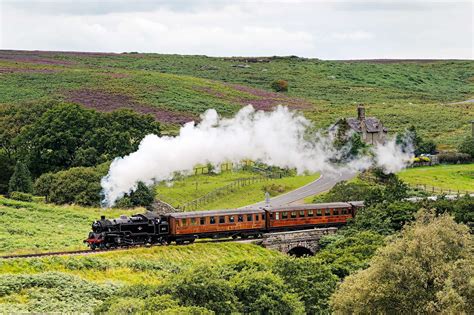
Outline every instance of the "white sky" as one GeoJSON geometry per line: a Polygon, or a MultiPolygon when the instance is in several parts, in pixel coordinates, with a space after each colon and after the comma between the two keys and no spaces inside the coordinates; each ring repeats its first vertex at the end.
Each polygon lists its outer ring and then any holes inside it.
{"type": "Polygon", "coordinates": [[[452,58],[473,59],[473,29],[474,1],[424,1],[420,0],[398,1],[336,1],[261,1],[197,0],[193,1],[109,0],[56,0],[52,1],[32,0],[0,0],[0,49],[7,49],[117,52],[130,51],[187,54],[203,54],[211,56],[238,56],[294,55],[327,59],[392,58],[452,58]]]}

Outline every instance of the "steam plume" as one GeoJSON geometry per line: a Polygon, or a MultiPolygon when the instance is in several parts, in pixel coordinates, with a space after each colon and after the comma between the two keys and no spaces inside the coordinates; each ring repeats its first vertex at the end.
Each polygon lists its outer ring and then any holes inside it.
{"type": "MultiPolygon", "coordinates": [[[[109,173],[101,180],[104,196],[103,204],[110,207],[125,194],[136,189],[137,183],[141,181],[148,185],[164,180],[171,180],[175,172],[192,172],[194,165],[209,163],[216,165],[228,161],[237,163],[245,159],[253,160],[280,167],[296,168],[299,173],[306,171],[314,172],[319,171],[326,173],[342,169],[351,170],[361,170],[369,167],[374,162],[368,157],[353,161],[342,167],[333,165],[330,161],[339,154],[333,147],[331,137],[317,134],[308,134],[307,129],[312,125],[303,116],[284,107],[278,107],[272,112],[255,111],[250,105],[243,108],[232,118],[220,118],[215,110],[210,109],[201,116],[202,122],[196,125],[193,121],[182,127],[177,137],[147,135],[142,141],[137,151],[127,156],[115,159],[110,166],[109,173]]],[[[401,168],[410,155],[402,152],[393,141],[386,145],[378,147],[374,150],[376,163],[388,171],[395,171],[401,168]]]]}

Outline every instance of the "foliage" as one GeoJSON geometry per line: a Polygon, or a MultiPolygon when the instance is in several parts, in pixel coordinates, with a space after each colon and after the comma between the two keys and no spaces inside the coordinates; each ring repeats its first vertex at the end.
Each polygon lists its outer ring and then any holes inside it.
{"type": "Polygon", "coordinates": [[[14,191],[28,193],[33,193],[33,184],[29,170],[25,163],[18,161],[16,164],[13,174],[9,181],[9,193],[14,191]]]}
{"type": "Polygon", "coordinates": [[[35,192],[44,195],[48,201],[58,204],[76,204],[90,206],[99,206],[101,198],[100,194],[101,190],[100,181],[102,177],[107,173],[105,167],[109,164],[105,164],[100,167],[74,167],[67,170],[58,172],[53,174],[49,173],[45,173],[38,178],[35,183],[35,192]]]}
{"type": "Polygon", "coordinates": [[[328,202],[343,201],[341,202],[364,200],[369,192],[373,187],[369,184],[361,181],[357,182],[352,182],[342,181],[337,183],[334,187],[330,189],[328,193],[323,196],[324,197],[317,196],[314,201],[315,203],[320,202],[328,202]]]}
{"type": "Polygon", "coordinates": [[[438,154],[438,158],[440,163],[453,164],[468,163],[472,161],[471,155],[466,153],[449,152],[446,152],[438,154]]]}
{"type": "Polygon", "coordinates": [[[281,277],[286,285],[290,287],[293,292],[304,302],[306,313],[315,314],[325,313],[329,311],[328,299],[336,287],[338,277],[333,274],[330,267],[323,264],[319,259],[307,258],[286,258],[286,257],[276,261],[275,265],[273,268],[274,272],[281,277]]]}
{"type": "Polygon", "coordinates": [[[143,207],[150,207],[154,200],[154,189],[147,186],[142,182],[137,183],[137,189],[127,194],[123,197],[116,203],[115,207],[124,208],[129,208],[142,206],[143,207]]]}
{"type": "Polygon", "coordinates": [[[293,293],[287,293],[287,287],[283,279],[268,271],[258,271],[248,270],[238,274],[231,279],[232,286],[241,304],[241,313],[247,313],[270,314],[304,314],[304,306],[300,301],[297,294],[293,293]]]}
{"type": "Polygon", "coordinates": [[[461,153],[469,154],[474,161],[474,137],[472,136],[468,136],[463,139],[463,140],[458,146],[458,151],[461,153]]]}
{"type": "Polygon", "coordinates": [[[103,114],[90,110],[85,109],[77,105],[65,104],[57,104],[47,111],[37,120],[22,131],[18,137],[18,142],[21,149],[21,154],[27,158],[34,174],[37,176],[46,172],[61,170],[73,166],[89,166],[104,162],[118,156],[122,156],[130,153],[137,149],[140,141],[144,136],[150,133],[159,134],[159,125],[153,121],[152,116],[142,116],[129,110],[121,110],[107,114],[103,114]]]}
{"type": "Polygon", "coordinates": [[[415,126],[411,125],[404,133],[397,134],[396,143],[401,146],[404,151],[409,151],[413,150],[416,157],[422,154],[436,154],[436,144],[431,140],[426,140],[421,137],[418,133],[415,126]]]}
{"type": "Polygon", "coordinates": [[[471,280],[474,275],[473,262],[473,240],[466,226],[455,223],[453,219],[447,215],[436,216],[432,213],[424,211],[420,213],[417,220],[402,231],[401,236],[379,251],[371,262],[370,267],[346,278],[331,299],[331,305],[336,313],[438,313],[442,312],[451,313],[472,313],[474,302],[471,280]]]}
{"type": "Polygon", "coordinates": [[[338,120],[336,124],[337,127],[333,143],[335,148],[339,150],[339,155],[334,162],[346,162],[357,157],[366,151],[368,146],[362,139],[359,133],[353,132],[350,128],[347,119],[343,118],[338,120]]]}
{"type": "Polygon", "coordinates": [[[266,185],[265,184],[262,188],[262,191],[266,193],[267,191],[270,195],[271,196],[276,196],[285,192],[288,191],[288,187],[284,185],[280,184],[273,183],[266,185]]]}
{"type": "Polygon", "coordinates": [[[237,311],[237,298],[234,294],[231,285],[225,280],[220,278],[218,273],[214,270],[210,268],[193,269],[189,272],[178,275],[172,278],[169,283],[164,285],[160,290],[161,293],[170,294],[178,300],[183,306],[200,306],[211,310],[219,314],[227,314],[237,311]]]}
{"type": "Polygon", "coordinates": [[[95,306],[101,302],[100,300],[110,296],[116,291],[116,286],[108,284],[99,284],[90,282],[75,276],[63,273],[53,272],[55,273],[42,273],[31,275],[0,275],[0,296],[5,302],[0,304],[0,312],[3,313],[8,310],[19,309],[25,312],[35,312],[48,313],[57,312],[59,308],[63,312],[91,312],[95,306]]]}
{"type": "Polygon", "coordinates": [[[333,236],[328,236],[322,239],[322,250],[316,254],[314,258],[320,260],[322,265],[328,266],[334,275],[342,279],[353,272],[367,267],[369,261],[375,253],[377,249],[385,244],[384,236],[372,231],[359,231],[354,230],[333,236]]]}
{"type": "Polygon", "coordinates": [[[271,83],[271,87],[274,91],[279,92],[287,92],[288,90],[288,82],[285,80],[283,80],[279,79],[281,80],[276,80],[271,83]]]}
{"type": "Polygon", "coordinates": [[[22,192],[21,192],[14,191],[9,194],[9,198],[10,198],[14,200],[29,202],[33,201],[33,196],[30,194],[22,192]]]}

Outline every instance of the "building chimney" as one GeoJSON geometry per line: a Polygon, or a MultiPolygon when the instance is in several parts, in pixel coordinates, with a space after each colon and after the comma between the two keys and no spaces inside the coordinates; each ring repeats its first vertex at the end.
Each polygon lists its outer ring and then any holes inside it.
{"type": "Polygon", "coordinates": [[[361,121],[365,120],[365,109],[363,105],[359,105],[357,109],[358,115],[358,120],[361,121]]]}

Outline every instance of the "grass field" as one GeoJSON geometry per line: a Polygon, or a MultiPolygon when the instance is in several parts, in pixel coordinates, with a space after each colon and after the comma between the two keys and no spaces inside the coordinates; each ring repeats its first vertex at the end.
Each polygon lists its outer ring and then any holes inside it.
{"type": "Polygon", "coordinates": [[[473,61],[389,62],[370,61],[356,62],[293,58],[260,58],[247,63],[245,58],[213,58],[202,56],[191,56],[148,54],[102,54],[0,51],[0,102],[6,104],[25,104],[29,101],[44,102],[55,99],[78,103],[91,108],[108,111],[121,107],[131,107],[140,112],[150,113],[165,124],[165,129],[175,131],[177,124],[198,118],[200,113],[209,108],[215,108],[222,115],[231,115],[244,105],[251,103],[257,108],[267,110],[279,103],[301,110],[320,127],[327,127],[339,117],[355,116],[355,104],[364,103],[368,107],[367,114],[380,117],[393,133],[415,124],[422,135],[430,137],[443,147],[453,147],[469,130],[469,121],[474,119],[473,103],[449,104],[474,97],[474,72],[473,61]],[[289,93],[272,93],[270,83],[278,78],[289,81],[289,93]],[[249,67],[240,67],[243,63],[249,67]]]}
{"type": "MultiPolygon", "coordinates": [[[[258,176],[258,174],[244,171],[226,172],[214,175],[200,175],[190,176],[173,182],[172,186],[168,186],[163,183],[156,188],[160,198],[165,201],[176,207],[199,197],[216,189],[229,184],[237,179],[244,178],[250,178],[258,176]]],[[[219,209],[240,207],[258,202],[264,200],[264,192],[262,189],[265,185],[274,184],[286,187],[284,193],[305,185],[317,179],[319,174],[307,175],[285,177],[280,179],[274,179],[256,183],[235,189],[232,193],[222,196],[218,199],[202,206],[206,209],[219,209]]]]}
{"type": "Polygon", "coordinates": [[[104,210],[97,208],[90,208],[74,206],[56,206],[49,204],[30,202],[22,202],[9,199],[0,196],[0,254],[21,253],[30,253],[60,250],[86,249],[82,242],[87,236],[91,229],[91,225],[93,221],[99,219],[101,215],[116,217],[122,214],[133,214],[143,210],[135,209],[131,210],[117,209],[111,209],[104,210]]]}
{"type": "Polygon", "coordinates": [[[441,165],[429,167],[421,167],[406,169],[398,174],[401,179],[406,182],[413,185],[425,185],[445,189],[458,190],[462,190],[474,192],[474,164],[461,164],[459,165],[441,165]]]}

